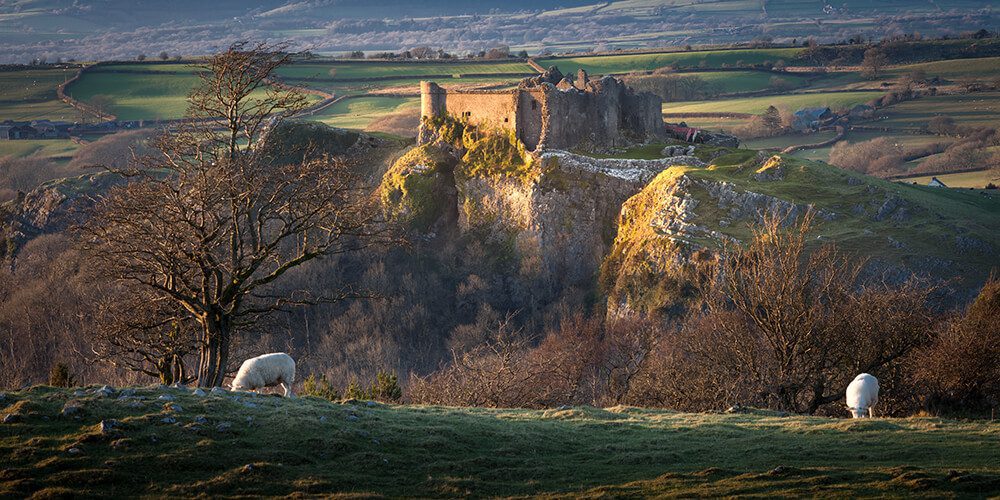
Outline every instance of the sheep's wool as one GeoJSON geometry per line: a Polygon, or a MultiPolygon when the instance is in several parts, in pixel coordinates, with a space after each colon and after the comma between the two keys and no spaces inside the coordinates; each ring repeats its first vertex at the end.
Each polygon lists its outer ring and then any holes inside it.
{"type": "Polygon", "coordinates": [[[861,418],[874,416],[872,409],[878,401],[879,385],[877,378],[867,373],[862,373],[855,378],[848,386],[846,392],[846,403],[854,418],[861,418]]]}
{"type": "Polygon", "coordinates": [[[266,387],[271,387],[280,384],[284,390],[284,396],[293,398],[292,388],[295,378],[295,362],[287,353],[270,353],[249,359],[243,362],[231,384],[232,390],[255,390],[266,387]]]}

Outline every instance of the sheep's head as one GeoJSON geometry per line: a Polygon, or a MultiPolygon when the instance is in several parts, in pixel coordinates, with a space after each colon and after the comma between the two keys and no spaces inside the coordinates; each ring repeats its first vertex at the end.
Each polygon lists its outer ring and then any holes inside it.
{"type": "Polygon", "coordinates": [[[854,408],[849,406],[848,409],[851,413],[853,418],[866,418],[869,416],[869,412],[868,408],[862,407],[854,408]]]}
{"type": "Polygon", "coordinates": [[[241,378],[236,378],[231,382],[230,387],[230,391],[243,391],[249,389],[241,378]]]}

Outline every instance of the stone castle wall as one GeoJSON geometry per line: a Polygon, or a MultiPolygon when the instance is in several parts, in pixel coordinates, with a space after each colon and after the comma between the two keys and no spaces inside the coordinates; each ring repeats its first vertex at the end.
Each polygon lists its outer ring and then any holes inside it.
{"type": "Polygon", "coordinates": [[[558,87],[548,81],[537,82],[525,81],[517,89],[498,91],[448,91],[432,82],[421,82],[422,117],[433,117],[447,114],[474,124],[513,131],[529,150],[542,149],[570,149],[584,144],[602,147],[614,147],[663,136],[664,130],[661,114],[661,100],[653,94],[634,92],[618,79],[608,77],[588,82],[584,74],[577,85],[561,82],[558,87]]]}

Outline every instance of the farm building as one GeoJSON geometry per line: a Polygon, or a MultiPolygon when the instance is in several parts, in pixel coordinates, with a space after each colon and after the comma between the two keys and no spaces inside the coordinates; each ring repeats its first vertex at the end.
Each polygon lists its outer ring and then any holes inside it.
{"type": "Polygon", "coordinates": [[[829,107],[812,107],[801,109],[793,113],[793,120],[792,127],[798,130],[818,129],[826,120],[828,120],[834,116],[829,107]]]}

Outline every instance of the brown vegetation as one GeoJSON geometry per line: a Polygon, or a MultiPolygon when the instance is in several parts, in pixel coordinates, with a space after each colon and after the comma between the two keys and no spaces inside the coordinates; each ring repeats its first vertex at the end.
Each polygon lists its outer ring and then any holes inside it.
{"type": "Polygon", "coordinates": [[[708,265],[701,287],[701,304],[678,323],[670,326],[655,318],[571,318],[546,333],[539,342],[503,321],[492,330],[488,341],[472,349],[455,353],[452,363],[428,377],[412,381],[409,396],[415,402],[464,405],[545,407],[566,404],[664,406],[681,410],[718,410],[737,403],[805,413],[835,412],[845,387],[858,372],[876,372],[883,382],[883,408],[892,413],[906,413],[917,406],[909,376],[912,351],[930,341],[934,316],[926,304],[932,289],[913,282],[897,285],[860,280],[862,265],[828,246],[810,250],[805,244],[811,220],[808,216],[789,228],[781,218],[772,216],[757,230],[748,246],[729,247],[718,265],[708,265]]]}
{"type": "Polygon", "coordinates": [[[997,407],[1000,403],[1000,280],[994,275],[985,285],[977,298],[963,315],[952,320],[931,345],[920,352],[915,363],[917,380],[926,387],[929,393],[928,405],[934,410],[948,412],[958,412],[969,411],[975,413],[997,407]]]}
{"type": "MultiPolygon", "coordinates": [[[[231,362],[229,356],[234,342],[259,318],[291,305],[333,301],[355,295],[347,285],[336,285],[331,293],[319,297],[274,293],[270,286],[293,268],[323,256],[356,251],[368,245],[376,232],[370,200],[359,177],[341,161],[307,155],[301,163],[280,164],[269,153],[258,149],[258,141],[276,112],[293,112],[305,106],[304,96],[292,90],[271,88],[266,84],[276,68],[287,62],[291,56],[275,46],[238,44],[210,59],[190,99],[193,118],[223,116],[223,132],[217,132],[211,123],[199,121],[176,133],[165,134],[154,143],[155,153],[144,157],[127,173],[132,182],[113,190],[99,202],[81,232],[81,243],[91,264],[105,280],[142,295],[145,326],[130,324],[121,329],[112,327],[111,337],[118,338],[133,332],[128,342],[111,343],[112,350],[153,343],[156,356],[148,361],[156,365],[177,363],[193,344],[200,358],[194,375],[201,386],[221,386],[231,362]],[[193,334],[193,340],[175,342],[172,337],[193,334]],[[251,95],[263,88],[266,96],[252,99],[251,95]],[[186,326],[197,325],[193,332],[186,326]]],[[[156,370],[162,379],[167,372],[186,380],[182,366],[156,370]]],[[[125,303],[111,307],[123,310],[125,303]]]]}

